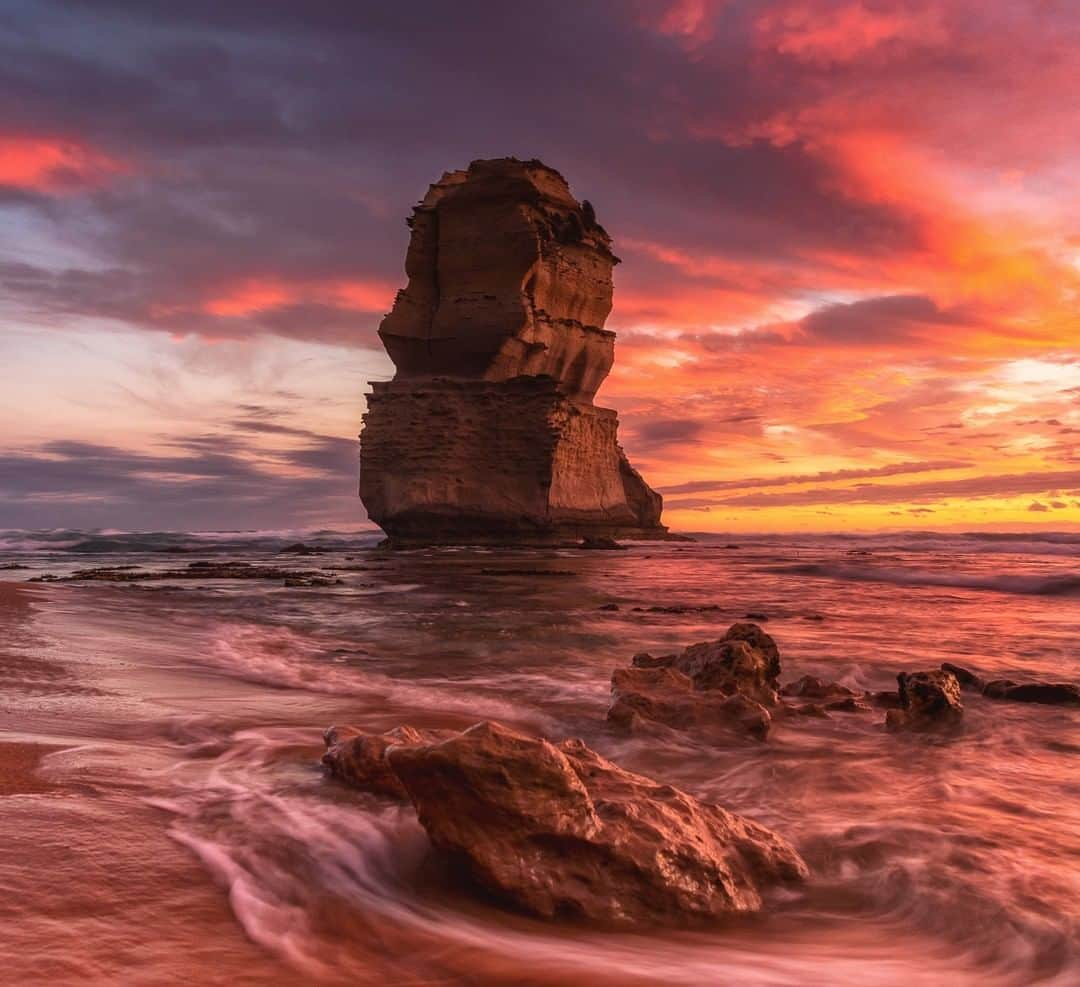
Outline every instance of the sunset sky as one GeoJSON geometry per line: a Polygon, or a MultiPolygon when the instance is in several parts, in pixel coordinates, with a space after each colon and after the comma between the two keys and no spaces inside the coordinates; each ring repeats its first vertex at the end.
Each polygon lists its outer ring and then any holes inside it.
{"type": "Polygon", "coordinates": [[[351,3],[316,0],[97,0],[93,3],[0,0],[0,527],[224,528],[359,527],[366,519],[356,493],[356,454],[366,383],[393,373],[374,331],[404,279],[405,217],[433,179],[478,157],[537,157],[562,172],[616,240],[616,365],[597,402],[620,411],[622,445],[664,499],[666,523],[684,531],[1080,528],[1080,5],[1072,0],[761,0],[609,0],[351,3]]]}

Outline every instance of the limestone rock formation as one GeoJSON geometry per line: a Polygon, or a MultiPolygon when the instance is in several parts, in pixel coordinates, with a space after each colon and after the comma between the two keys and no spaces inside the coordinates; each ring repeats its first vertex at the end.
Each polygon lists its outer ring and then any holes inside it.
{"type": "Polygon", "coordinates": [[[408,797],[405,789],[387,761],[386,752],[392,745],[432,743],[445,739],[453,734],[450,730],[418,730],[405,724],[382,734],[367,733],[352,727],[331,727],[323,734],[327,749],[322,758],[322,763],[333,776],[360,790],[403,800],[408,797]]]}
{"type": "Polygon", "coordinates": [[[769,709],[778,705],[777,686],[781,669],[779,651],[773,638],[754,623],[735,623],[720,640],[690,645],[680,653],[655,657],[647,653],[634,654],[630,668],[616,669],[612,676],[612,703],[606,716],[613,725],[635,732],[648,731],[656,724],[719,739],[732,733],[764,740],[768,735],[772,719],[769,709]]]}
{"type": "Polygon", "coordinates": [[[584,537],[662,537],[661,499],[632,468],[617,441],[617,414],[593,405],[593,397],[613,365],[615,333],[602,327],[612,307],[612,269],[618,260],[589,203],[576,201],[562,175],[540,163],[509,158],[473,162],[467,170],[447,173],[431,187],[409,221],[412,232],[406,260],[407,283],[378,332],[397,369],[392,381],[373,383],[361,441],[360,493],[369,515],[395,541],[429,543],[574,540],[584,537]]]}
{"type": "Polygon", "coordinates": [[[684,925],[714,920],[727,913],[759,911],[766,889],[807,877],[807,867],[790,843],[763,826],[675,789],[621,769],[576,739],[556,745],[491,723],[482,723],[441,743],[390,746],[385,757],[404,786],[434,846],[462,861],[474,881],[510,905],[542,918],[573,918],[620,926],[661,924],[684,925]]]}
{"type": "Polygon", "coordinates": [[[693,733],[706,740],[722,742],[730,736],[747,736],[762,741],[767,738],[772,720],[770,713],[762,704],[741,693],[728,694],[717,690],[698,691],[690,677],[673,667],[631,667],[613,670],[611,684],[612,702],[607,713],[608,722],[622,730],[637,734],[657,734],[657,726],[693,733]]]}
{"type": "Polygon", "coordinates": [[[655,657],[647,653],[634,654],[631,666],[643,669],[674,668],[689,678],[695,690],[716,690],[727,695],[741,694],[767,706],[777,704],[778,679],[781,671],[779,650],[773,638],[755,623],[739,622],[730,626],[721,639],[687,646],[681,653],[655,657]]]}
{"type": "Polygon", "coordinates": [[[953,673],[937,670],[926,672],[899,673],[897,677],[901,705],[899,709],[891,709],[887,712],[886,725],[889,730],[950,730],[960,726],[964,709],[960,700],[960,685],[953,673]]]}

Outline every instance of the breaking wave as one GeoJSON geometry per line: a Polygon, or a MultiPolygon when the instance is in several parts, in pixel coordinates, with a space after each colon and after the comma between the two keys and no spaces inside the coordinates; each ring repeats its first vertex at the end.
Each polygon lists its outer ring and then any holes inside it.
{"type": "Polygon", "coordinates": [[[373,529],[353,531],[290,529],[185,532],[157,531],[138,532],[109,529],[84,530],[59,528],[30,530],[14,529],[0,529],[0,553],[57,553],[81,555],[102,555],[126,553],[148,554],[181,552],[216,553],[258,551],[275,551],[299,541],[326,551],[345,551],[369,548],[382,539],[382,532],[373,529]]]}
{"type": "Polygon", "coordinates": [[[484,694],[475,681],[464,684],[441,678],[402,679],[352,666],[335,664],[326,646],[284,627],[269,627],[252,624],[227,624],[221,626],[211,647],[194,660],[240,680],[274,688],[295,689],[322,694],[363,698],[384,709],[388,706],[442,711],[448,714],[461,714],[472,720],[486,718],[530,724],[541,731],[553,728],[552,719],[530,706],[520,705],[511,699],[484,694]]]}

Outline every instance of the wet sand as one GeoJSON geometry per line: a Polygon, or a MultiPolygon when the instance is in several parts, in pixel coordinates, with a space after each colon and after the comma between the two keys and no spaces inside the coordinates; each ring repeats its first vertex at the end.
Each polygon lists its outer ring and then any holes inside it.
{"type": "Polygon", "coordinates": [[[39,772],[41,760],[45,754],[62,748],[45,746],[38,744],[0,741],[0,797],[10,795],[45,792],[53,790],[55,786],[41,778],[39,772]]]}
{"type": "MultiPolygon", "coordinates": [[[[261,984],[289,982],[291,971],[250,941],[235,921],[223,891],[189,851],[167,835],[164,812],[147,804],[138,774],[162,769],[160,759],[141,757],[137,725],[130,720],[132,696],[91,682],[59,657],[34,624],[43,611],[63,605],[64,591],[0,583],[0,679],[7,694],[0,706],[0,826],[4,846],[0,858],[0,984],[261,984]],[[13,729],[24,735],[29,730],[59,743],[12,739],[13,729]],[[37,653],[20,655],[11,646],[13,640],[37,653]]],[[[132,693],[144,686],[137,674],[128,681],[132,693]]]]}

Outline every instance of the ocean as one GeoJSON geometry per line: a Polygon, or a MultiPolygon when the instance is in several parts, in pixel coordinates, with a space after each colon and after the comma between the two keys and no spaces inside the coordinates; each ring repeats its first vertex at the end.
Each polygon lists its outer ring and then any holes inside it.
{"type": "Polygon", "coordinates": [[[664,740],[620,735],[605,723],[611,673],[638,652],[664,653],[719,636],[752,613],[779,645],[785,682],[809,673],[863,691],[895,688],[897,673],[957,663],[989,678],[1080,682],[1080,534],[892,534],[869,536],[700,536],[692,543],[635,543],[625,551],[448,548],[384,553],[371,532],[133,533],[58,531],[0,531],[0,762],[0,820],[7,844],[0,858],[0,982],[9,983],[696,985],[1080,984],[1080,710],[964,696],[964,729],[955,737],[886,733],[881,710],[778,721],[766,742],[736,739],[718,746],[676,734],[664,740]],[[469,896],[436,867],[412,810],[344,787],[321,770],[322,731],[337,722],[379,731],[402,725],[463,728],[487,718],[556,740],[577,736],[613,761],[768,825],[797,846],[812,872],[806,887],[772,896],[765,911],[709,930],[615,933],[520,917],[469,896]],[[228,561],[300,571],[293,578],[221,579],[207,563],[228,561]],[[106,567],[111,581],[64,578],[106,567]],[[310,554],[281,553],[295,542],[310,554]]]}

